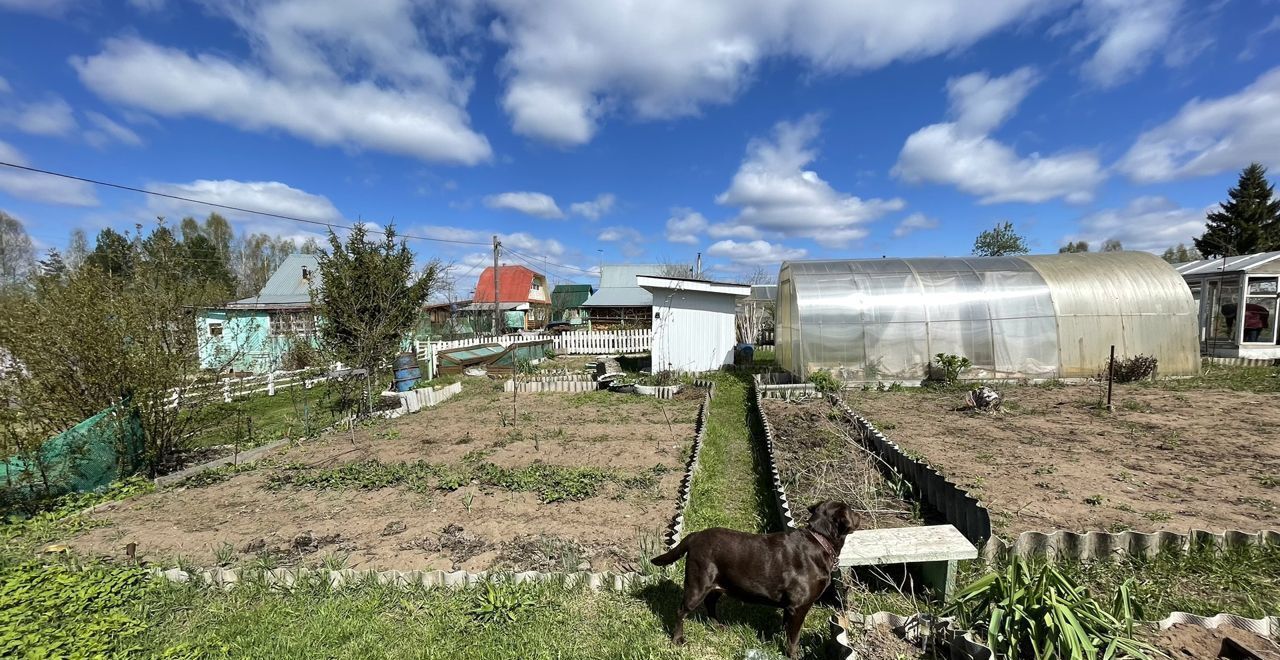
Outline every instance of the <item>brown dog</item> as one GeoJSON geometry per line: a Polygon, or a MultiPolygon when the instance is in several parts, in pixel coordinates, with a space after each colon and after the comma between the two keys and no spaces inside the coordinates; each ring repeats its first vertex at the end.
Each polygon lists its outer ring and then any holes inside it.
{"type": "Polygon", "coordinates": [[[654,565],[666,566],[687,555],[683,597],[672,633],[673,643],[684,643],[683,623],[686,616],[705,600],[707,612],[721,626],[715,607],[721,592],[747,602],[783,608],[788,656],[795,657],[800,629],[811,606],[827,588],[846,535],[859,527],[860,519],[844,502],[824,501],[811,507],[808,528],[766,535],[751,534],[723,528],[711,528],[689,534],[672,550],[650,560],[654,565]]]}

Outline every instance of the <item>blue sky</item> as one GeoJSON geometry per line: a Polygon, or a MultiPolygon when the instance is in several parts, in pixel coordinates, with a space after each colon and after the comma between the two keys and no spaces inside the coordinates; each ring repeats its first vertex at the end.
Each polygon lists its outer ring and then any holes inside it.
{"type": "MultiPolygon", "coordinates": [[[[786,259],[967,254],[977,233],[1003,219],[1015,222],[1037,252],[1053,252],[1067,240],[1119,238],[1127,248],[1159,251],[1200,233],[1205,209],[1222,200],[1240,168],[1255,159],[1272,166],[1280,151],[1280,5],[1273,1],[1086,0],[768,1],[611,3],[594,0],[414,0],[187,2],[175,0],[0,0],[0,160],[326,222],[392,222],[411,235],[485,243],[494,232],[521,254],[545,259],[555,280],[584,279],[602,256],[607,262],[689,261],[700,251],[719,277],[738,278],[786,259]]],[[[207,209],[0,168],[0,208],[20,218],[41,247],[63,246],[71,229],[125,228],[207,209]]],[[[452,261],[464,283],[486,259],[484,246],[414,241],[418,254],[452,261]]],[[[303,236],[315,227],[232,213],[238,228],[303,236]]]]}

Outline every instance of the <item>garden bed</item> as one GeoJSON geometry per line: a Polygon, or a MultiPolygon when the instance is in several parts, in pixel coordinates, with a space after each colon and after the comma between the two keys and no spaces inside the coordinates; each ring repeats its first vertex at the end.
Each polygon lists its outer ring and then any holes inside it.
{"type": "Polygon", "coordinates": [[[1099,405],[1099,385],[1004,386],[1004,412],[990,414],[959,411],[964,392],[922,390],[846,393],[845,401],[909,454],[930,464],[988,506],[995,533],[1009,539],[1027,530],[1180,531],[1191,529],[1260,531],[1280,528],[1280,409],[1274,405],[1275,394],[1181,387],[1182,391],[1130,385],[1116,385],[1114,413],[1099,405]]]}
{"type": "Polygon", "coordinates": [[[762,399],[760,405],[773,430],[773,451],[775,463],[797,524],[807,521],[809,506],[825,500],[845,501],[863,516],[864,528],[904,527],[919,523],[913,519],[911,504],[902,498],[904,484],[896,484],[886,478],[877,457],[861,447],[857,430],[824,398],[807,398],[798,400],[762,399]]]}
{"type": "Polygon", "coordinates": [[[294,565],[412,570],[637,571],[641,552],[653,552],[675,509],[677,493],[704,390],[692,387],[672,400],[618,396],[607,393],[512,395],[485,383],[470,383],[467,392],[435,408],[278,450],[256,463],[206,473],[176,487],[115,504],[91,515],[97,526],[66,541],[77,552],[120,558],[127,544],[136,543],[138,557],[157,563],[268,567],[294,565]]]}

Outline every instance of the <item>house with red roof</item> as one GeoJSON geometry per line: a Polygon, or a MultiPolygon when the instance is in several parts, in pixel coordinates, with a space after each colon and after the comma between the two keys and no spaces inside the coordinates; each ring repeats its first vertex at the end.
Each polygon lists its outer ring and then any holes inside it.
{"type": "Polygon", "coordinates": [[[497,270],[497,287],[495,292],[493,267],[486,267],[479,277],[471,303],[465,307],[464,311],[477,317],[477,327],[487,327],[484,322],[485,315],[492,315],[496,304],[500,313],[501,331],[540,329],[549,322],[551,313],[550,290],[545,276],[521,265],[500,265],[497,270]]]}

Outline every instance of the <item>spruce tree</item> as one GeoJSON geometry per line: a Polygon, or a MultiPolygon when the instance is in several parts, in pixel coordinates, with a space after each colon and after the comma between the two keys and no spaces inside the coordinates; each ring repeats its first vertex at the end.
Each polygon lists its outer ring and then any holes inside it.
{"type": "Polygon", "coordinates": [[[1195,249],[1206,258],[1213,258],[1271,251],[1280,249],[1280,199],[1275,198],[1273,188],[1266,179],[1266,169],[1260,163],[1254,163],[1243,169],[1236,186],[1228,190],[1229,200],[1220,204],[1220,210],[1208,214],[1205,234],[1194,239],[1195,249]]]}

